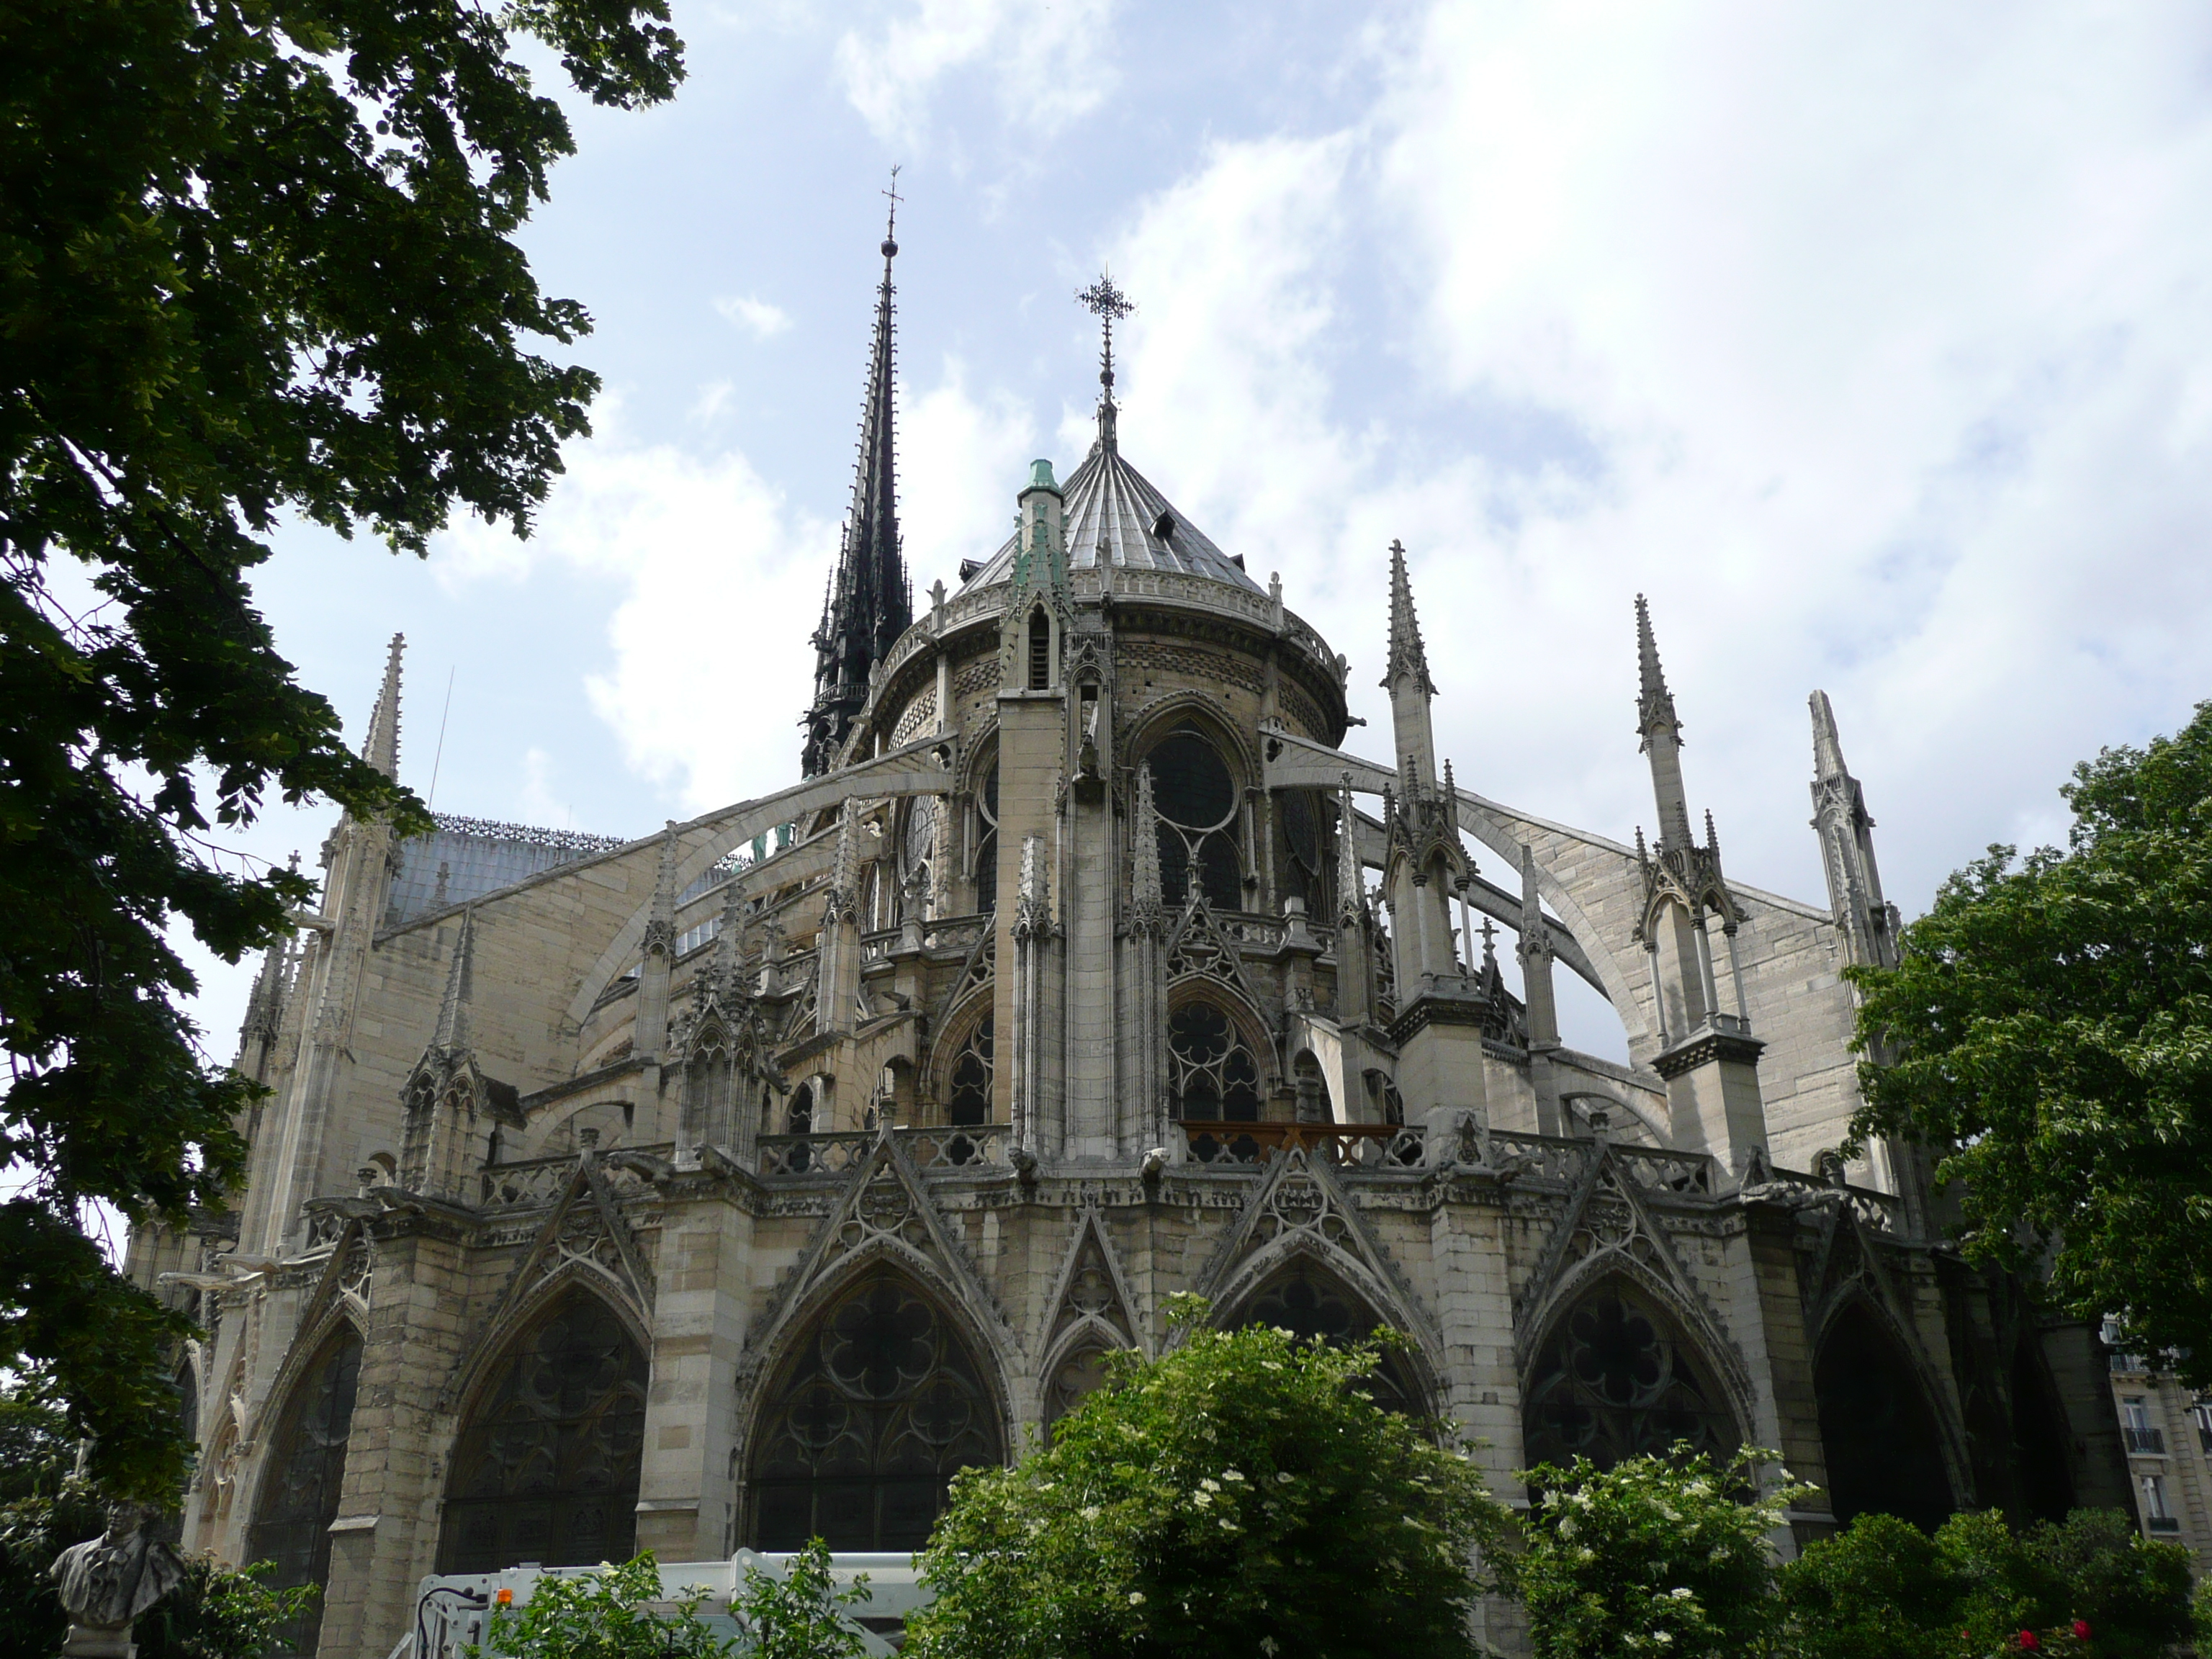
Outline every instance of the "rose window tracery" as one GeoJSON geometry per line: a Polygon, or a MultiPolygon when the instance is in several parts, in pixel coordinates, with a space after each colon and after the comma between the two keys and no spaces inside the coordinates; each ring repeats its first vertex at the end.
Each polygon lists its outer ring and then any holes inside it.
{"type": "Polygon", "coordinates": [[[625,1560],[633,1552],[648,1370],[646,1356],[614,1312],[586,1291],[571,1291],[509,1346],[458,1439],[444,1516],[440,1571],[494,1571],[528,1559],[549,1566],[625,1560]]]}
{"type": "Polygon", "coordinates": [[[899,1276],[885,1269],[848,1291],[808,1327],[780,1376],[757,1435],[752,1480],[756,1547],[764,1550],[797,1549],[818,1534],[835,1550],[912,1550],[923,1544],[943,1504],[949,1479],[961,1468],[1003,1461],[998,1415],[973,1358],[934,1308],[899,1276]]]}
{"type": "Polygon", "coordinates": [[[1609,1283],[1584,1296],[1555,1327],[1538,1355],[1524,1410],[1525,1459],[1530,1466],[1547,1462],[1564,1466],[1578,1455],[1607,1469],[1626,1458],[1650,1454],[1666,1455],[1678,1440],[1717,1458],[1730,1455],[1740,1442],[1735,1419],[1699,1360],[1694,1358],[1671,1321],[1636,1291],[1609,1283]]]}

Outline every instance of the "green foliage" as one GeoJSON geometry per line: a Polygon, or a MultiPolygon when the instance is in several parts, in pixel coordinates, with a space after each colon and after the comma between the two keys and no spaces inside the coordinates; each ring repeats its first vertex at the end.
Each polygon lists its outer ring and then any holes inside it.
{"type": "Polygon", "coordinates": [[[1781,1524],[1787,1506],[1811,1489],[1784,1482],[1753,1501],[1744,1501],[1773,1454],[1745,1449],[1723,1468],[1678,1442],[1674,1457],[1632,1457],[1603,1472],[1583,1457],[1566,1468],[1542,1464],[1523,1476],[1538,1494],[1523,1522],[1525,1548],[1514,1565],[1514,1583],[1528,1610],[1537,1659],[1612,1659],[1628,1655],[1666,1655],[1674,1659],[1734,1659],[1763,1651],[1774,1618],[1775,1555],[1766,1535],[1781,1524]]]}
{"type": "Polygon", "coordinates": [[[106,1506],[88,1486],[70,1477],[77,1451],[64,1413],[38,1400],[19,1384],[0,1391],[0,1659],[52,1659],[66,1635],[67,1621],[47,1573],[53,1557],[66,1546],[99,1534],[106,1526],[106,1506]]]}
{"type": "Polygon", "coordinates": [[[493,1609],[482,1644],[468,1648],[469,1659],[718,1659],[730,1648],[696,1616],[701,1594],[690,1589],[665,1598],[655,1558],[647,1551],[627,1563],[578,1574],[547,1573],[536,1579],[526,1604],[493,1609]]]}
{"type": "Polygon", "coordinates": [[[831,1575],[830,1555],[825,1541],[817,1537],[791,1559],[782,1578],[755,1568],[750,1569],[732,1609],[750,1639],[749,1659],[859,1659],[866,1649],[856,1628],[847,1620],[847,1611],[872,1599],[866,1574],[856,1574],[849,1588],[839,1589],[831,1575]]]}
{"type": "Polygon", "coordinates": [[[2185,730],[2141,749],[2112,748],[2079,767],[2064,793],[2075,816],[2067,851],[2043,848],[2020,860],[2004,846],[1948,879],[1929,914],[1905,928],[1898,969],[1848,969],[1863,993],[1859,1046],[1894,1063],[1860,1066],[1864,1100],[1852,1133],[1916,1138],[1942,1154],[1936,1174],[1959,1194],[1968,1253],[2020,1268],[2051,1255],[2050,1280],[2057,1297],[2080,1317],[2120,1314],[2130,1347],[2175,1354],[2190,1381],[2212,1384],[2212,960],[2203,945],[2212,935],[2212,703],[2203,704],[2185,730]]]}
{"type": "Polygon", "coordinates": [[[1790,1659],[1949,1659],[2015,1651],[2021,1630],[2034,1631],[2044,1653],[2087,1650],[2104,1659],[2157,1659],[2191,1635],[2189,1559],[2179,1546],[2145,1541],[2118,1510],[2075,1510],[2060,1526],[2045,1522],[2016,1534],[1996,1512],[1954,1515],[1932,1539],[1905,1522],[1885,1516],[1861,1516],[1843,1533],[1814,1542],[1781,1576],[1785,1633],[1780,1650],[1790,1659]],[[2075,1633],[2077,1620],[2089,1632],[2087,1644],[2075,1633]]]}
{"type": "Polygon", "coordinates": [[[1467,1614],[1480,1588],[1476,1559],[1499,1538],[1505,1516],[1459,1444],[1431,1442],[1419,1425],[1376,1407],[1359,1384],[1379,1360],[1372,1343],[1334,1350],[1261,1326],[1228,1333],[1197,1328],[1206,1304],[1178,1297],[1170,1314],[1187,1332],[1182,1345],[1152,1363],[1129,1352],[1109,1357],[1107,1382],[1013,1468],[965,1470],[920,1563],[937,1600],[908,1624],[911,1659],[1103,1659],[1107,1656],[1384,1656],[1401,1659],[1473,1655],[1467,1614]]]}
{"type": "Polygon", "coordinates": [[[546,41],[593,101],[629,107],[666,98],[682,71],[665,0],[532,0],[493,9],[455,0],[9,0],[0,8],[0,1051],[7,1060],[0,1158],[28,1178],[0,1204],[0,1365],[46,1378],[76,1435],[96,1435],[92,1474],[112,1495],[170,1501],[185,1470],[162,1353],[187,1325],[112,1273],[79,1226],[88,1204],[104,1200],[135,1223],[218,1206],[240,1174],[247,1082],[208,1063],[178,1002],[196,986],[164,933],[178,922],[226,961],[270,943],[313,890],[295,873],[220,869],[202,836],[252,820],[270,791],[420,826],[420,805],[344,747],[330,704],[297,684],[252,602],[248,576],[283,514],[419,553],[457,507],[526,530],[598,385],[590,372],[534,355],[530,339],[569,343],[590,326],[580,305],[541,295],[514,237],[573,143],[566,118],[509,52],[517,35],[546,41]]]}
{"type": "Polygon", "coordinates": [[[260,1659],[282,1644],[295,1619],[310,1608],[319,1593],[315,1586],[305,1585],[274,1592],[262,1582],[270,1568],[264,1562],[240,1571],[224,1567],[211,1556],[190,1557],[185,1577],[164,1600],[140,1617],[132,1629],[139,1659],[260,1659]]]}

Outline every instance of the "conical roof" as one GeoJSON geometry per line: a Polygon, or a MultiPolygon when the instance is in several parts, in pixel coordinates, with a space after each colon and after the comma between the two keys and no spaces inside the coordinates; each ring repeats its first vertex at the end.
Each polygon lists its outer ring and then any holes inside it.
{"type": "MultiPolygon", "coordinates": [[[[1265,591],[1230,556],[1198,530],[1110,445],[1098,441],[1063,485],[1067,563],[1072,571],[1112,564],[1139,570],[1164,571],[1211,579],[1258,594],[1265,591]]],[[[970,592],[1009,580],[1017,550],[1017,538],[1011,538],[962,587],[970,592]]]]}

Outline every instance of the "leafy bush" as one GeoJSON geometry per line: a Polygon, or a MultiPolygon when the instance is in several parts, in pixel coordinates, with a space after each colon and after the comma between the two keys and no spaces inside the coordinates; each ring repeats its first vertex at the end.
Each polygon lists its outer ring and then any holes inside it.
{"type": "Polygon", "coordinates": [[[471,1659],[720,1659],[731,1644],[715,1636],[696,1613],[702,1595],[690,1589],[665,1598],[656,1559],[647,1551],[629,1562],[572,1576],[547,1573],[534,1582],[528,1601],[519,1606],[494,1607],[482,1644],[467,1650],[471,1659]]]}
{"type": "Polygon", "coordinates": [[[137,1620],[132,1630],[139,1659],[259,1659],[282,1645],[295,1620],[311,1607],[319,1592],[313,1585],[274,1591],[260,1581],[270,1569],[265,1562],[237,1571],[222,1565],[209,1554],[188,1558],[185,1577],[167,1596],[137,1620]]]}
{"type": "Polygon", "coordinates": [[[921,1565],[937,1600],[909,1623],[908,1659],[1106,1659],[1106,1656],[1210,1655],[1466,1659],[1475,1652],[1467,1619],[1481,1586],[1476,1561],[1501,1534],[1504,1516],[1459,1443],[1431,1441],[1423,1425],[1376,1407],[1361,1384],[1381,1359],[1373,1343],[1332,1349],[1264,1326],[1229,1332],[1200,1328],[1205,1302],[1180,1296],[1169,1307],[1185,1341],[1156,1362],[1127,1352],[1109,1357],[1106,1382],[1012,1468],[963,1471],[921,1565]]]}
{"type": "Polygon", "coordinates": [[[1753,1501],[1746,1501],[1772,1454],[1746,1449],[1723,1467],[1677,1443],[1674,1455],[1633,1457],[1604,1471],[1583,1457],[1566,1468],[1543,1464],[1524,1474],[1537,1495],[1523,1523],[1525,1550],[1513,1565],[1513,1581],[1527,1608],[1537,1659],[1619,1659],[1619,1656],[1662,1655],[1675,1659],[1735,1659],[1765,1650],[1777,1610],[1771,1597],[1777,1565],[1767,1534],[1781,1525],[1787,1504],[1809,1489],[1786,1483],[1753,1501]]]}
{"type": "Polygon", "coordinates": [[[817,1537],[792,1558],[782,1578],[750,1568],[732,1610],[753,1644],[748,1659],[858,1659],[866,1650],[861,1637],[846,1618],[847,1610],[872,1599],[866,1574],[856,1575],[850,1587],[839,1590],[831,1577],[830,1553],[823,1540],[817,1537]]]}
{"type": "Polygon", "coordinates": [[[2157,1659],[2191,1635],[2189,1556],[2179,1546],[2146,1541],[2118,1511],[2081,1510],[2057,1526],[2047,1522],[2017,1534],[1994,1511],[1954,1515],[1931,1539],[1907,1522],[1886,1516],[1859,1516],[1845,1532],[1813,1543],[1782,1576],[1790,1659],[1917,1659],[2017,1651],[2023,1630],[2036,1633],[2038,1651],[2056,1654],[2083,1647],[2103,1659],[2157,1659]]]}

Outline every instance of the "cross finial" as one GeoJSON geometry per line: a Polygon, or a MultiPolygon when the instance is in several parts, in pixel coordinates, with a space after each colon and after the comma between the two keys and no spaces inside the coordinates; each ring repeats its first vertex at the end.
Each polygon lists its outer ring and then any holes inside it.
{"type": "Polygon", "coordinates": [[[1109,270],[1091,286],[1077,294],[1078,301],[1102,320],[1103,330],[1100,420],[1102,439],[1110,447],[1115,442],[1116,407],[1113,397],[1112,328],[1115,320],[1127,318],[1136,307],[1112,282],[1109,270]]]}
{"type": "Polygon", "coordinates": [[[896,187],[897,175],[902,169],[900,165],[894,165],[890,171],[890,185],[883,192],[890,202],[886,234],[881,250],[887,260],[896,255],[897,248],[895,238],[896,213],[898,204],[903,199],[897,192],[896,187]]]}

